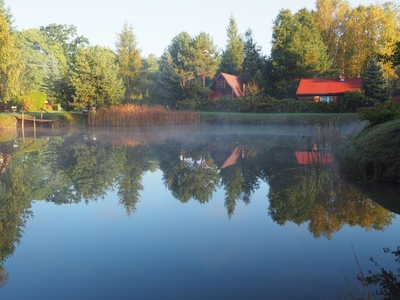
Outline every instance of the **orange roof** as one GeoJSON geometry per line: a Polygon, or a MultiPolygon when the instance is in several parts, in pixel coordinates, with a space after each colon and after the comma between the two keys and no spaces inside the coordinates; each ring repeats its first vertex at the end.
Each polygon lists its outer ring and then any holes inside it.
{"type": "Polygon", "coordinates": [[[332,95],[343,94],[347,91],[354,91],[358,89],[362,90],[362,78],[346,78],[342,81],[339,79],[302,79],[299,84],[296,94],[297,96],[302,95],[332,95]]]}
{"type": "Polygon", "coordinates": [[[242,154],[242,148],[236,147],[233,151],[232,153],[224,163],[221,167],[221,169],[225,168],[232,165],[236,164],[236,163],[242,154]]]}
{"type": "Polygon", "coordinates": [[[302,165],[317,164],[323,164],[328,165],[333,163],[333,153],[329,152],[325,153],[320,153],[308,151],[295,151],[295,153],[297,160],[298,164],[302,165]]]}
{"type": "Polygon", "coordinates": [[[233,92],[233,96],[238,97],[243,96],[243,84],[239,78],[237,76],[221,72],[217,77],[214,83],[221,77],[223,77],[228,85],[232,88],[233,92]]]}

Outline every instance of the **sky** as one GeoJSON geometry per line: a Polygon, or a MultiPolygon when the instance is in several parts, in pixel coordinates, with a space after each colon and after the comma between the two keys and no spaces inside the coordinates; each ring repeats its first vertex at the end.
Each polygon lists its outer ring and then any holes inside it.
{"type": "MultiPolygon", "coordinates": [[[[138,46],[141,50],[143,58],[153,54],[159,57],[169,45],[174,37],[184,30],[194,37],[203,31],[211,35],[218,48],[222,50],[226,44],[226,30],[231,15],[235,18],[239,32],[243,35],[249,27],[253,32],[253,39],[262,47],[262,51],[266,56],[270,53],[272,30],[272,24],[281,9],[289,9],[294,13],[302,8],[315,9],[315,0],[218,0],[141,0],[30,0],[5,0],[6,4],[11,10],[15,20],[14,25],[19,30],[23,30],[48,25],[52,23],[72,25],[76,26],[79,35],[82,35],[89,39],[91,45],[96,45],[108,47],[114,50],[117,39],[117,34],[121,32],[125,21],[133,27],[133,31],[137,38],[138,46]]],[[[353,8],[360,4],[367,5],[377,2],[369,0],[347,0],[353,8]]]]}

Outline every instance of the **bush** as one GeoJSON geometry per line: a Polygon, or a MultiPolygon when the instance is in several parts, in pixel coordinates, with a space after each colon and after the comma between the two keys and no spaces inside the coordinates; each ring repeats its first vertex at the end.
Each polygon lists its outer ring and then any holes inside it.
{"type": "MultiPolygon", "coordinates": [[[[368,276],[364,277],[362,273],[356,277],[365,285],[370,285],[379,286],[380,288],[374,293],[379,296],[383,296],[382,300],[383,299],[388,300],[400,299],[400,280],[399,282],[400,274],[400,267],[397,271],[397,275],[391,270],[387,270],[379,264],[372,258],[369,258],[379,270],[377,273],[374,273],[369,269],[368,276]]],[[[400,263],[400,245],[396,251],[392,251],[388,248],[384,248],[384,252],[392,254],[395,256],[395,262],[400,263]]]]}
{"type": "Polygon", "coordinates": [[[385,122],[400,118],[400,104],[392,101],[388,101],[383,104],[377,103],[372,107],[368,107],[360,110],[360,119],[365,120],[369,122],[369,128],[385,122]]]}
{"type": "Polygon", "coordinates": [[[39,111],[41,108],[45,108],[46,104],[45,102],[46,100],[46,93],[38,91],[31,91],[29,94],[22,97],[23,105],[26,108],[30,111],[39,111]]]}

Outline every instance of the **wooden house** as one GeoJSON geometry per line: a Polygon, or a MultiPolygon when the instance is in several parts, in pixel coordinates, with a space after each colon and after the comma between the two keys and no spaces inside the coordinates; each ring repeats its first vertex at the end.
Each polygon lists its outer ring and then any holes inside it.
{"type": "Polygon", "coordinates": [[[213,91],[209,95],[209,99],[220,98],[218,97],[229,96],[232,98],[244,96],[244,86],[241,80],[237,76],[220,72],[209,88],[213,91]]]}
{"type": "Polygon", "coordinates": [[[342,75],[340,78],[332,79],[302,79],[299,84],[296,94],[297,100],[312,100],[316,102],[340,102],[343,100],[345,92],[350,91],[354,91],[358,90],[362,91],[362,87],[363,83],[361,78],[346,78],[342,75]]]}

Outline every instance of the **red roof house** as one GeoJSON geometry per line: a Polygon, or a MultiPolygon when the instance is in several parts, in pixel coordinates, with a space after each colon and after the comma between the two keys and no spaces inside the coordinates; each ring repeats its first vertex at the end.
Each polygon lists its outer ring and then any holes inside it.
{"type": "Polygon", "coordinates": [[[209,98],[213,99],[214,98],[218,98],[224,96],[239,97],[243,96],[244,92],[243,87],[243,83],[237,76],[220,72],[209,88],[213,91],[209,94],[209,98]]]}
{"type": "Polygon", "coordinates": [[[313,100],[316,102],[340,102],[343,98],[345,92],[350,91],[354,91],[358,90],[362,91],[362,78],[346,78],[342,77],[335,79],[302,79],[299,84],[296,95],[299,100],[313,100]]]}

